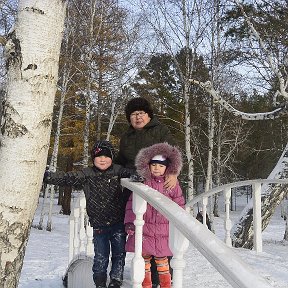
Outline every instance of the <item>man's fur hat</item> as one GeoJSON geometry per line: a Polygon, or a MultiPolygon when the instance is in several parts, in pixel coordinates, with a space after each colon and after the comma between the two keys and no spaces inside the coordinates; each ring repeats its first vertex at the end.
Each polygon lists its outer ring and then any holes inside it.
{"type": "Polygon", "coordinates": [[[143,111],[147,113],[152,120],[153,116],[153,110],[149,101],[144,98],[140,97],[135,97],[137,98],[132,98],[127,104],[125,108],[125,112],[126,116],[128,122],[130,122],[130,116],[133,112],[138,111],[143,111]]]}
{"type": "Polygon", "coordinates": [[[166,170],[165,174],[170,174],[179,175],[182,168],[182,158],[181,153],[178,148],[167,143],[158,143],[146,148],[141,149],[137,155],[135,160],[135,164],[138,174],[146,179],[151,179],[151,173],[149,168],[149,164],[152,158],[157,155],[161,155],[165,158],[169,160],[169,163],[166,170]]]}

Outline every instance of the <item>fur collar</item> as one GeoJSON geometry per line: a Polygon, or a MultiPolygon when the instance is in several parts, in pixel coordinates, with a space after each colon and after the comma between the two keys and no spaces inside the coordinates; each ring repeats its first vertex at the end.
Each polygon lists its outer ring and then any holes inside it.
{"type": "Polygon", "coordinates": [[[149,147],[141,149],[137,155],[135,160],[135,164],[138,174],[146,179],[151,179],[151,173],[149,167],[149,163],[152,158],[157,155],[162,155],[166,158],[168,158],[170,162],[166,170],[165,174],[170,174],[179,175],[182,168],[182,158],[181,153],[178,148],[169,144],[165,142],[166,143],[161,143],[155,144],[149,147]]]}

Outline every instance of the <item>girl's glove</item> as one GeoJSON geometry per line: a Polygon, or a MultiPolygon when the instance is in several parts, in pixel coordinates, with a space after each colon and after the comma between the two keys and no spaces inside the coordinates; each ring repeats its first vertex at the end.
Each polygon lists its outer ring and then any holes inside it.
{"type": "Polygon", "coordinates": [[[125,226],[125,232],[129,235],[131,236],[134,235],[135,231],[135,225],[132,223],[126,223],[125,226]]]}

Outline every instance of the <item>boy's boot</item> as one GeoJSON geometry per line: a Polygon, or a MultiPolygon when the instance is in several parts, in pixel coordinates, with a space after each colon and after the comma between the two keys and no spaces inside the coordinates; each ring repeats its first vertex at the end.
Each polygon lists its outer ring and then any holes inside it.
{"type": "Polygon", "coordinates": [[[142,288],[152,288],[151,272],[149,271],[150,272],[145,272],[145,277],[142,283],[142,288]]]}
{"type": "Polygon", "coordinates": [[[171,277],[170,273],[165,273],[167,274],[159,274],[160,287],[163,288],[171,288],[171,277]]]}
{"type": "Polygon", "coordinates": [[[97,277],[92,277],[94,278],[94,282],[96,286],[96,288],[104,288],[108,287],[106,285],[107,277],[105,276],[99,276],[97,277]]]}
{"type": "Polygon", "coordinates": [[[112,288],[112,287],[116,288],[120,288],[122,284],[122,281],[115,279],[111,279],[110,284],[109,282],[108,288],[112,288]]]}

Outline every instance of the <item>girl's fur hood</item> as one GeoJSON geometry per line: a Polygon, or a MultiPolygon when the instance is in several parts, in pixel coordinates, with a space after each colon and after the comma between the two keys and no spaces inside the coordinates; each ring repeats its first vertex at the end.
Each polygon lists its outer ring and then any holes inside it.
{"type": "Polygon", "coordinates": [[[141,149],[137,155],[135,159],[135,164],[138,174],[146,179],[151,179],[151,173],[149,167],[149,163],[152,158],[157,155],[161,155],[169,159],[170,163],[167,167],[165,174],[170,174],[179,175],[182,168],[182,158],[181,153],[178,148],[169,144],[165,142],[166,143],[161,143],[155,144],[149,147],[141,149]]]}

